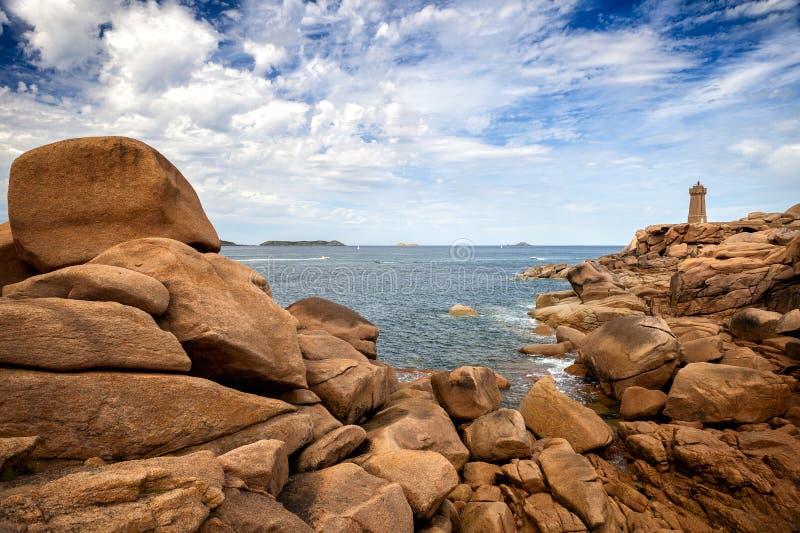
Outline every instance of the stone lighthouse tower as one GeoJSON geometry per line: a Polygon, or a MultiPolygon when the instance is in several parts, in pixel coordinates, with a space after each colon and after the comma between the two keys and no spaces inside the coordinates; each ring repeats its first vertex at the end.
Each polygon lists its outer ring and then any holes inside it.
{"type": "Polygon", "coordinates": [[[706,223],[707,221],[705,198],[707,190],[699,181],[694,186],[689,189],[690,195],[690,202],[688,218],[688,223],[706,223]]]}

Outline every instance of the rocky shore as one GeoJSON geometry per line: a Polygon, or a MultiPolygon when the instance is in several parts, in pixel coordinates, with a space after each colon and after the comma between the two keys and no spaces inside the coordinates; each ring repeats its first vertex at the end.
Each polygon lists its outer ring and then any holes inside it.
{"type": "Polygon", "coordinates": [[[508,382],[487,367],[467,366],[399,384],[393,369],[377,359],[379,328],[351,309],[321,298],[305,298],[283,309],[273,301],[268,281],[251,269],[219,254],[220,242],[189,183],[166,158],[142,142],[119,137],[66,140],[24,153],[11,165],[8,220],[0,232],[0,531],[163,531],[176,532],[325,531],[370,532],[794,531],[800,523],[797,367],[800,231],[798,209],[712,228],[682,225],[647,228],[623,253],[564,269],[573,290],[538,296],[534,317],[552,326],[564,350],[580,353],[571,371],[587,375],[620,404],[627,421],[612,428],[593,411],[558,391],[551,376],[536,381],[517,409],[501,408],[501,390],[508,382]],[[631,461],[626,471],[602,458],[608,446],[620,446],[631,461]]]}

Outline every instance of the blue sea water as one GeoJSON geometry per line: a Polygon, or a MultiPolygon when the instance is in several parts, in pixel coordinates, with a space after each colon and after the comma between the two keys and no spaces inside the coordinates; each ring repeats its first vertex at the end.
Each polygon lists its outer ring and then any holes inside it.
{"type": "MultiPolygon", "coordinates": [[[[536,322],[526,314],[534,307],[536,294],[567,289],[569,285],[565,280],[549,279],[514,281],[515,274],[533,265],[552,263],[573,264],[617,251],[623,246],[473,246],[465,242],[447,246],[397,247],[393,246],[299,247],[225,246],[222,253],[255,269],[269,280],[275,300],[284,307],[304,297],[321,296],[352,308],[380,327],[378,358],[399,369],[451,369],[465,365],[489,366],[509,379],[513,387],[503,395],[506,406],[516,406],[531,386],[531,378],[551,373],[561,390],[584,403],[593,403],[596,390],[582,380],[565,374],[563,370],[572,360],[520,354],[518,348],[529,343],[554,342],[554,338],[534,334],[536,322]],[[480,315],[476,318],[449,316],[448,311],[456,302],[473,307],[480,315]]],[[[414,375],[400,373],[406,379],[414,375]]]]}

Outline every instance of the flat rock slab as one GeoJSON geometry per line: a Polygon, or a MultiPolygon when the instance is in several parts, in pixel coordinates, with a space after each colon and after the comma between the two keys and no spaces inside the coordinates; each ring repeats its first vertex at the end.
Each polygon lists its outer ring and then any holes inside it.
{"type": "Polygon", "coordinates": [[[93,457],[118,460],[165,454],[227,435],[294,410],[292,406],[281,401],[239,392],[200,378],[178,375],[101,372],[66,374],[0,368],[0,434],[8,436],[39,435],[43,438],[32,454],[33,459],[86,459],[93,457]]]}
{"type": "Polygon", "coordinates": [[[794,380],[788,377],[780,376],[768,371],[711,363],[693,363],[679,370],[668,395],[664,414],[674,419],[688,421],[699,421],[705,423],[725,422],[752,423],[764,422],[773,417],[782,415],[788,407],[794,380]]]}
{"type": "Polygon", "coordinates": [[[170,293],[169,308],[158,320],[159,325],[176,336],[192,360],[192,374],[232,385],[257,387],[267,385],[285,388],[307,388],[305,370],[297,338],[295,320],[272,299],[268,283],[260,274],[242,264],[214,253],[203,254],[178,241],[160,238],[148,238],[124,242],[105,251],[92,260],[92,264],[103,264],[131,269],[156,279],[165,285],[170,293]]]}
{"type": "Polygon", "coordinates": [[[432,517],[440,505],[459,483],[458,473],[448,460],[438,452],[413,450],[400,450],[373,455],[361,466],[371,474],[391,482],[400,484],[416,518],[426,520],[432,517]]]}
{"type": "Polygon", "coordinates": [[[61,141],[39,147],[24,153],[11,164],[8,191],[8,212],[15,243],[20,258],[41,272],[86,262],[113,245],[142,237],[166,237],[190,244],[203,252],[217,252],[220,248],[219,238],[204,212],[195,191],[178,170],[159,152],[142,142],[124,137],[89,137],[61,141]]]}
{"type": "Polygon", "coordinates": [[[605,446],[613,441],[613,433],[610,427],[593,411],[558,391],[551,375],[537,381],[523,399],[520,405],[520,410],[527,426],[539,437],[557,437],[566,439],[576,451],[582,452],[605,446]]]}
{"type": "Polygon", "coordinates": [[[298,472],[304,472],[326,468],[334,465],[346,458],[366,439],[366,433],[363,428],[353,425],[346,425],[333,430],[308,446],[298,455],[296,468],[298,472]]]}
{"type": "Polygon", "coordinates": [[[317,531],[336,532],[368,531],[373,532],[388,531],[400,533],[410,533],[414,531],[413,515],[400,486],[368,474],[363,468],[351,463],[344,463],[322,470],[298,474],[291,477],[278,499],[289,511],[297,515],[317,531]]]}
{"type": "Polygon", "coordinates": [[[162,457],[138,461],[131,461],[91,468],[86,471],[73,473],[39,485],[24,485],[0,491],[0,531],[197,531],[211,511],[225,499],[222,489],[224,478],[223,469],[209,451],[183,457],[162,457]]]}
{"type": "Polygon", "coordinates": [[[4,297],[16,299],[27,298],[63,298],[94,301],[111,301],[138,308],[153,315],[159,315],[165,312],[168,306],[170,295],[166,287],[156,279],[129,269],[105,265],[84,264],[63,268],[49,273],[31,277],[18,283],[4,286],[2,293],[4,297]]]}
{"type": "Polygon", "coordinates": [[[185,372],[189,371],[191,362],[175,336],[160,329],[152,317],[142,310],[112,302],[95,302],[57,298],[43,298],[16,300],[2,298],[0,302],[0,363],[49,370],[66,371],[85,370],[95,368],[111,368],[185,372]]]}

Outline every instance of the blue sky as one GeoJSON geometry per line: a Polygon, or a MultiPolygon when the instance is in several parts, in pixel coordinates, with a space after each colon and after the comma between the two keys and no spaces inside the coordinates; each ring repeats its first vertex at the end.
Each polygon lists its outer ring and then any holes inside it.
{"type": "Polygon", "coordinates": [[[707,201],[710,219],[729,221],[753,211],[782,211],[800,200],[800,10],[797,0],[687,2],[667,0],[628,3],[575,1],[440,2],[349,0],[334,2],[71,0],[1,0],[0,5],[0,189],[5,190],[10,162],[25,150],[63,138],[94,135],[126,135],[146,141],[167,156],[193,184],[221,238],[252,244],[269,239],[337,239],[350,244],[416,243],[445,244],[464,237],[479,245],[525,241],[536,244],[624,244],[646,224],[685,221],[689,187],[699,178],[709,189],[707,201]]]}

